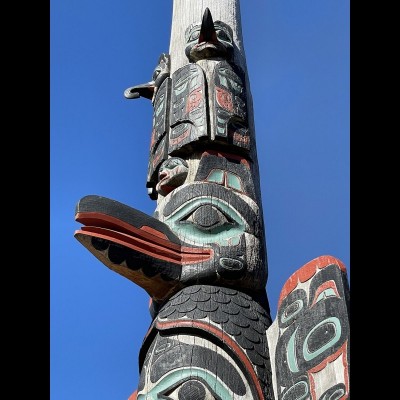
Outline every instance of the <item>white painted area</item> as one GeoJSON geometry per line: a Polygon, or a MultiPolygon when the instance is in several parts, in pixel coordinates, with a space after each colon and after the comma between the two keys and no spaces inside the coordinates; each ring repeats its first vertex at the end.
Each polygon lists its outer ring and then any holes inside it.
{"type": "Polygon", "coordinates": [[[327,390],[338,383],[343,383],[346,387],[345,382],[345,371],[343,361],[343,353],[335,360],[327,365],[325,368],[318,372],[314,373],[309,373],[310,379],[310,385],[313,378],[315,387],[314,388],[316,395],[316,399],[319,399],[322,394],[327,390]]]}

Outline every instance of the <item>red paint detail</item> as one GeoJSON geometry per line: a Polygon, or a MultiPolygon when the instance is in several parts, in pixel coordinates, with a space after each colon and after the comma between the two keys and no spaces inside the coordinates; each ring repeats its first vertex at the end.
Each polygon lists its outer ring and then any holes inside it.
{"type": "Polygon", "coordinates": [[[230,112],[233,113],[234,109],[232,100],[232,96],[229,92],[224,89],[217,87],[216,88],[216,100],[219,105],[230,112]]]}
{"type": "Polygon", "coordinates": [[[148,232],[155,236],[160,238],[163,239],[168,240],[168,237],[163,233],[151,227],[143,225],[140,229],[140,230],[148,232]]]}
{"type": "Polygon", "coordinates": [[[212,258],[213,254],[213,249],[200,249],[183,247],[178,251],[143,240],[120,232],[98,227],[88,226],[90,227],[84,227],[80,230],[75,231],[75,235],[80,234],[86,236],[95,237],[111,241],[131,249],[158,259],[174,263],[180,265],[188,265],[206,261],[212,258]]]}
{"type": "Polygon", "coordinates": [[[115,217],[97,212],[81,212],[76,214],[75,220],[85,225],[95,226],[112,230],[127,234],[131,236],[138,236],[144,240],[164,246],[168,247],[174,250],[179,251],[181,247],[177,244],[170,242],[165,234],[152,228],[148,227],[137,228],[115,217]]]}
{"type": "Polygon", "coordinates": [[[316,366],[309,370],[307,372],[309,378],[311,395],[312,400],[317,400],[315,386],[315,382],[314,378],[312,374],[319,372],[325,368],[328,364],[334,361],[343,354],[342,361],[343,361],[344,375],[344,383],[346,390],[345,395],[339,399],[341,400],[345,400],[348,398],[349,390],[349,378],[347,356],[347,345],[348,341],[346,340],[342,346],[333,354],[329,356],[316,366]]]}
{"type": "Polygon", "coordinates": [[[299,282],[303,283],[307,281],[313,277],[317,273],[319,269],[322,269],[332,264],[337,265],[342,271],[346,272],[346,268],[344,264],[338,259],[332,256],[321,256],[312,260],[303,266],[293,274],[290,277],[286,282],[281,291],[278,303],[279,308],[284,298],[296,288],[299,282]]]}
{"type": "Polygon", "coordinates": [[[202,155],[202,157],[206,157],[207,156],[212,155],[225,158],[229,161],[230,160],[234,160],[238,161],[249,169],[250,169],[250,165],[248,161],[244,158],[240,156],[233,154],[222,152],[211,150],[206,150],[202,155]]]}
{"type": "Polygon", "coordinates": [[[156,328],[160,330],[164,330],[172,328],[181,327],[198,328],[210,333],[219,339],[224,343],[238,356],[249,372],[257,392],[258,398],[260,400],[264,400],[264,396],[260,385],[259,380],[255,372],[253,365],[246,354],[238,344],[229,336],[224,332],[216,327],[208,323],[202,321],[186,320],[174,320],[166,322],[160,322],[159,319],[156,323],[156,328]]]}
{"type": "Polygon", "coordinates": [[[189,136],[189,129],[187,130],[176,138],[170,138],[169,142],[170,146],[172,145],[176,145],[183,141],[185,139],[189,136]]]}
{"type": "Polygon", "coordinates": [[[155,129],[152,130],[151,139],[150,147],[151,153],[153,148],[153,147],[155,143],[155,137],[156,133],[155,129]]]}
{"type": "Polygon", "coordinates": [[[188,97],[186,107],[186,112],[189,113],[199,106],[201,102],[203,99],[203,95],[201,87],[199,87],[191,92],[188,97]]]}
{"type": "Polygon", "coordinates": [[[138,394],[137,390],[129,396],[128,400],[136,400],[137,398],[137,394],[138,394]]]}
{"type": "Polygon", "coordinates": [[[331,289],[335,292],[336,296],[340,298],[336,284],[333,280],[328,280],[330,281],[325,282],[321,285],[318,288],[315,293],[314,298],[310,307],[311,307],[315,304],[318,297],[322,292],[330,288],[331,289]]]}

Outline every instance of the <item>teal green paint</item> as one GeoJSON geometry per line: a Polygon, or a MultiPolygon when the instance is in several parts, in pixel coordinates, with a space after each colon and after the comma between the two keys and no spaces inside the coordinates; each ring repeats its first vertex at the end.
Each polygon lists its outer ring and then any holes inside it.
{"type": "Polygon", "coordinates": [[[224,87],[228,88],[227,80],[226,80],[225,76],[222,75],[222,70],[220,70],[219,76],[221,85],[225,86],[224,87]]]}
{"type": "Polygon", "coordinates": [[[320,294],[317,299],[316,302],[318,302],[324,299],[324,298],[331,297],[337,297],[337,296],[333,289],[331,288],[325,290],[321,293],[320,294]]]}
{"type": "Polygon", "coordinates": [[[180,95],[181,93],[185,91],[188,85],[188,80],[185,76],[181,83],[181,80],[179,80],[177,81],[174,87],[174,91],[176,95],[180,95]]]}
{"type": "Polygon", "coordinates": [[[223,245],[235,245],[239,244],[241,234],[245,232],[246,225],[242,217],[232,208],[227,205],[217,198],[208,198],[204,197],[195,199],[187,203],[180,209],[167,218],[165,221],[176,234],[183,236],[187,239],[192,240],[200,244],[204,244],[217,243],[223,245]],[[208,232],[205,232],[196,227],[196,225],[189,222],[182,222],[183,219],[192,213],[195,209],[204,204],[211,204],[221,210],[235,222],[234,224],[226,224],[215,228],[208,232]]]}
{"type": "Polygon", "coordinates": [[[294,313],[290,314],[287,317],[283,312],[281,319],[281,323],[285,323],[291,319],[300,312],[304,305],[304,304],[303,300],[299,299],[297,300],[286,307],[286,309],[293,305],[294,304],[299,304],[299,306],[294,313]]]}
{"type": "Polygon", "coordinates": [[[288,394],[289,394],[294,391],[296,386],[304,386],[305,389],[303,394],[299,397],[294,398],[290,397],[289,396],[290,400],[300,400],[304,399],[308,396],[309,392],[308,386],[306,382],[302,381],[300,381],[294,385],[283,395],[282,400],[285,400],[288,394]]]}
{"type": "Polygon", "coordinates": [[[296,358],[295,342],[295,338],[297,331],[298,327],[296,329],[291,336],[288,342],[288,345],[286,351],[286,355],[289,369],[294,373],[299,371],[299,370],[296,358]]]}
{"type": "Polygon", "coordinates": [[[191,379],[202,378],[214,390],[216,395],[220,396],[223,400],[232,400],[233,396],[229,391],[225,384],[209,372],[205,370],[193,367],[185,368],[186,369],[175,370],[165,376],[146,394],[139,394],[136,400],[159,400],[158,394],[167,390],[173,391],[175,389],[174,384],[185,379],[186,380],[191,379]]]}
{"type": "Polygon", "coordinates": [[[220,123],[224,123],[225,120],[217,116],[217,121],[220,123]]]}
{"type": "Polygon", "coordinates": [[[242,190],[242,188],[240,180],[236,175],[229,173],[227,173],[228,187],[230,187],[240,191],[242,190]]]}
{"type": "Polygon", "coordinates": [[[316,357],[327,349],[333,346],[340,339],[341,333],[341,324],[339,319],[335,317],[331,317],[326,319],[315,326],[308,334],[304,342],[303,347],[303,355],[305,360],[307,361],[311,360],[316,357]],[[317,350],[311,353],[308,350],[307,343],[309,338],[316,329],[322,325],[329,323],[333,323],[336,329],[336,334],[332,339],[323,346],[317,350]]]}
{"type": "Polygon", "coordinates": [[[345,393],[345,391],[341,388],[339,388],[333,393],[329,396],[329,399],[326,394],[321,400],[339,400],[345,393]]]}
{"type": "Polygon", "coordinates": [[[223,183],[224,172],[221,170],[213,170],[209,175],[207,179],[207,181],[219,183],[223,183]]]}
{"type": "Polygon", "coordinates": [[[164,107],[164,99],[165,95],[162,95],[159,100],[159,104],[160,103],[156,110],[156,116],[158,116],[163,109],[164,107]]]}

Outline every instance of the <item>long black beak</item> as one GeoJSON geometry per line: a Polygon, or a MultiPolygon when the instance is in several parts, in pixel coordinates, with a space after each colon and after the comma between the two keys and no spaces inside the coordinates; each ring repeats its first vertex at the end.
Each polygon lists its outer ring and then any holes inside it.
{"type": "Polygon", "coordinates": [[[212,16],[210,11],[209,8],[206,8],[203,15],[200,33],[198,41],[198,43],[207,42],[217,43],[218,41],[216,33],[212,16]]]}

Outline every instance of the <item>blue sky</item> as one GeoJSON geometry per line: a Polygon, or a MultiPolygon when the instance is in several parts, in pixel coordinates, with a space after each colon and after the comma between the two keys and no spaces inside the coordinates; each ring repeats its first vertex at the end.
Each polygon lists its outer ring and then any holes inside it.
{"type": "MultiPolygon", "coordinates": [[[[138,381],[138,352],[150,322],[147,292],[103,265],[72,236],[80,226],[74,219],[75,204],[83,195],[94,194],[109,197],[152,215],[156,204],[147,196],[145,187],[152,118],[151,102],[145,99],[125,100],[122,91],[131,86],[149,81],[161,52],[168,52],[172,14],[172,0],[157,1],[51,0],[51,106],[50,110],[51,126],[51,208],[50,213],[51,249],[51,400],[126,400],[136,388],[138,381]]],[[[349,0],[256,0],[241,2],[243,38],[253,101],[269,268],[267,288],[273,319],[281,288],[290,275],[307,262],[321,255],[334,255],[345,264],[350,275],[349,178],[349,0]]]]}

